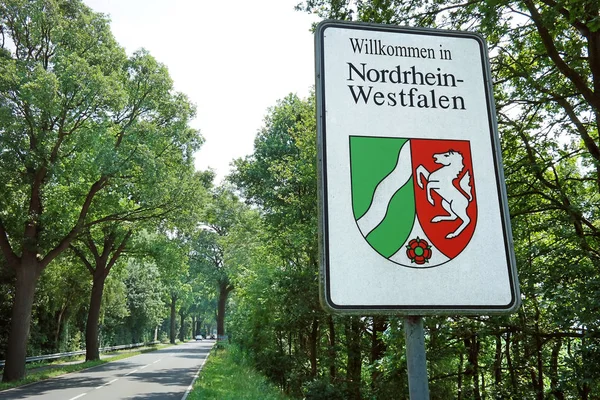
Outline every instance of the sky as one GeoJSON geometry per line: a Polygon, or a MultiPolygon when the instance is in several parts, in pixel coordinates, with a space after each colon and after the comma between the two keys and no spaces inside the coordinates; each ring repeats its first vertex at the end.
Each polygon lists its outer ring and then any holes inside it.
{"type": "Polygon", "coordinates": [[[230,164],[234,159],[252,154],[254,138],[261,127],[270,107],[290,93],[295,93],[305,99],[314,83],[314,40],[310,30],[312,22],[318,22],[317,17],[293,9],[300,0],[231,0],[224,2],[204,0],[83,0],[89,7],[110,17],[112,33],[129,54],[142,47],[168,68],[176,90],[185,93],[197,107],[197,117],[190,125],[199,130],[206,141],[195,157],[196,168],[203,170],[211,167],[217,172],[217,183],[230,171],[230,164]]]}

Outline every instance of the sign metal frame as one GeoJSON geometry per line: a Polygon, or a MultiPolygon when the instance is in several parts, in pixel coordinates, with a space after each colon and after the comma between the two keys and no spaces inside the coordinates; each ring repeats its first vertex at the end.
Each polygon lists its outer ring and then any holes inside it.
{"type": "MultiPolygon", "coordinates": [[[[315,32],[316,95],[318,171],[319,218],[320,272],[320,297],[323,308],[333,313],[357,314],[420,315],[473,315],[506,314],[515,312],[520,305],[520,292],[519,288],[504,178],[491,80],[491,76],[486,44],[483,38],[476,33],[420,28],[413,28],[354,22],[326,21],[319,23],[315,32]],[[493,163],[495,167],[496,186],[503,236],[504,248],[511,300],[506,304],[442,304],[438,305],[392,304],[337,304],[332,298],[331,285],[329,241],[330,237],[329,194],[327,147],[327,122],[328,118],[326,84],[325,45],[328,29],[352,30],[357,32],[384,32],[402,35],[422,35],[474,40],[478,43],[482,66],[487,114],[492,152],[493,163]]],[[[401,290],[410,290],[411,282],[405,282],[401,290]]]]}

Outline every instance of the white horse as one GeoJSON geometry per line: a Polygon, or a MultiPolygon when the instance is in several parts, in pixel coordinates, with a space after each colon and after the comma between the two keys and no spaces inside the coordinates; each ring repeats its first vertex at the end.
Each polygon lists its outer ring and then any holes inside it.
{"type": "Polygon", "coordinates": [[[438,169],[430,173],[423,165],[419,165],[416,170],[417,182],[420,188],[424,188],[422,180],[423,176],[427,181],[426,188],[427,194],[427,198],[430,204],[435,205],[432,195],[432,191],[435,191],[442,199],[441,205],[448,215],[439,215],[434,217],[431,222],[435,223],[443,221],[453,221],[458,218],[462,221],[461,225],[453,232],[450,233],[445,237],[449,239],[456,237],[467,227],[470,222],[470,218],[467,214],[467,207],[473,198],[469,171],[467,171],[461,179],[459,185],[464,192],[468,194],[468,198],[453,185],[453,181],[458,178],[464,167],[462,154],[454,150],[450,150],[446,152],[432,155],[436,164],[443,165],[438,169]]]}

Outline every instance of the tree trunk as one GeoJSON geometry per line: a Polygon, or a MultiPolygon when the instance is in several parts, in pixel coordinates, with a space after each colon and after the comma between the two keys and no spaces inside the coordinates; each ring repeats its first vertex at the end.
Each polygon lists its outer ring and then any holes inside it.
{"type": "Polygon", "coordinates": [[[93,284],[91,292],[90,308],[89,309],[86,327],[86,361],[99,360],[99,321],[103,292],[106,276],[103,268],[97,267],[93,277],[93,284]]]}
{"type": "Polygon", "coordinates": [[[505,349],[507,368],[508,369],[511,382],[511,385],[513,392],[517,393],[518,387],[516,373],[514,366],[513,368],[512,358],[511,353],[512,355],[511,336],[511,332],[507,332],[506,339],[505,338],[506,344],[506,348],[505,349]]]}
{"type": "MultiPolygon", "coordinates": [[[[381,335],[386,329],[386,317],[382,316],[373,316],[373,322],[371,344],[370,364],[372,366],[379,360],[383,357],[386,349],[386,346],[381,335]]],[[[377,387],[378,379],[381,374],[381,372],[374,367],[372,367],[371,380],[371,386],[373,390],[377,387]]]]}
{"type": "Polygon", "coordinates": [[[317,317],[313,317],[312,326],[310,337],[309,349],[310,353],[311,377],[315,378],[317,375],[317,359],[318,339],[318,335],[319,321],[317,317]]]}
{"type": "Polygon", "coordinates": [[[219,283],[219,294],[217,312],[217,340],[222,340],[225,334],[224,323],[226,308],[227,299],[229,294],[233,288],[227,281],[219,283]]]}
{"type": "Polygon", "coordinates": [[[175,295],[171,295],[170,312],[170,342],[171,344],[175,344],[176,340],[176,307],[177,296],[175,295]]]}
{"type": "Polygon", "coordinates": [[[543,351],[542,346],[543,348],[542,340],[539,334],[539,330],[537,326],[536,327],[535,343],[536,347],[536,372],[537,372],[533,378],[533,381],[536,392],[536,398],[539,400],[544,400],[544,394],[545,390],[544,385],[544,374],[543,351]]]}
{"type": "Polygon", "coordinates": [[[221,290],[219,294],[218,304],[217,317],[217,336],[218,340],[223,340],[225,331],[224,326],[224,320],[226,307],[227,297],[227,293],[221,290]]]}
{"type": "Polygon", "coordinates": [[[459,355],[459,363],[457,375],[457,400],[462,400],[463,398],[463,375],[464,359],[464,355],[462,351],[461,351],[459,355]]]}
{"type": "Polygon", "coordinates": [[[193,338],[194,340],[198,333],[196,321],[196,316],[192,315],[192,321],[191,325],[192,329],[192,340],[193,338]]]}
{"type": "Polygon", "coordinates": [[[581,383],[581,385],[578,384],[578,390],[582,400],[588,400],[591,392],[591,387],[589,382],[592,381],[592,377],[590,373],[590,369],[588,365],[590,365],[589,356],[590,351],[588,347],[589,346],[588,341],[586,337],[587,334],[585,329],[582,330],[583,335],[581,339],[581,362],[583,369],[583,373],[579,380],[581,383]]]}
{"type": "Polygon", "coordinates": [[[196,328],[197,334],[199,334],[205,336],[205,338],[208,338],[209,334],[206,330],[203,329],[203,319],[199,317],[197,317],[196,324],[196,328]]]}
{"type": "Polygon", "coordinates": [[[68,307],[68,301],[62,305],[57,317],[57,326],[55,331],[54,344],[55,352],[60,352],[60,342],[59,344],[61,331],[62,331],[63,317],[68,307]]]}
{"type": "Polygon", "coordinates": [[[41,270],[35,260],[23,260],[16,270],[15,296],[12,311],[10,330],[7,347],[5,365],[3,375],[3,382],[15,381],[23,378],[25,374],[25,361],[26,357],[27,343],[29,336],[32,308],[36,286],[41,270]]]}
{"type": "Polygon", "coordinates": [[[115,250],[114,245],[117,238],[115,232],[111,231],[104,235],[102,251],[100,252],[90,232],[88,230],[85,236],[82,240],[93,256],[93,261],[89,261],[85,253],[72,243],[70,246],[71,250],[78,256],[91,274],[93,281],[90,304],[86,327],[86,361],[99,360],[99,347],[98,343],[99,327],[99,321],[103,292],[106,279],[112,268],[122,253],[128,241],[132,234],[132,231],[128,231],[123,237],[119,246],[115,250]]]}
{"type": "Polygon", "coordinates": [[[536,362],[536,366],[535,371],[532,367],[531,372],[532,385],[536,393],[537,400],[544,400],[544,394],[545,390],[544,385],[544,374],[543,351],[543,346],[539,321],[540,321],[541,313],[537,299],[534,294],[533,298],[534,302],[533,303],[535,310],[534,318],[535,324],[534,323],[535,331],[534,338],[536,362]]]}
{"type": "Polygon", "coordinates": [[[182,342],[184,342],[185,336],[184,327],[185,329],[185,316],[183,312],[180,312],[180,323],[179,336],[179,340],[182,342]]]}
{"type": "Polygon", "coordinates": [[[336,334],[334,321],[332,315],[329,315],[328,319],[329,331],[329,347],[328,351],[329,357],[329,361],[330,365],[329,366],[330,378],[331,382],[335,382],[337,373],[336,366],[336,334]]]}
{"type": "Polygon", "coordinates": [[[559,371],[558,373],[559,365],[559,356],[562,345],[562,338],[557,338],[555,343],[552,349],[551,357],[550,370],[550,378],[551,392],[557,400],[565,400],[565,395],[559,385],[559,371]]]}
{"type": "Polygon", "coordinates": [[[360,343],[361,333],[359,317],[351,316],[349,321],[349,325],[347,331],[347,385],[348,383],[347,399],[354,400],[361,400],[361,395],[360,389],[361,387],[361,377],[362,357],[360,343]]]}
{"type": "Polygon", "coordinates": [[[476,332],[469,338],[464,339],[465,346],[467,350],[467,355],[468,365],[466,370],[465,375],[471,376],[473,385],[473,392],[472,397],[476,400],[482,400],[479,382],[479,370],[478,359],[480,343],[476,332]]]}
{"type": "Polygon", "coordinates": [[[495,348],[494,371],[494,384],[497,386],[501,384],[502,380],[502,345],[500,333],[495,336],[495,348]]]}

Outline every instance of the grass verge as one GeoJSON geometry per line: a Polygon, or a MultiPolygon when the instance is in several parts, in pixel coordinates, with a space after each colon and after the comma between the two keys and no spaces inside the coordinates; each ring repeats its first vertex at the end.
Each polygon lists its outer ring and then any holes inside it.
{"type": "Polygon", "coordinates": [[[284,396],[277,387],[268,382],[266,378],[252,368],[248,362],[244,360],[238,349],[232,346],[226,346],[219,349],[215,347],[187,399],[188,400],[285,400],[289,398],[284,396]]]}
{"type": "Polygon", "coordinates": [[[153,351],[170,346],[171,345],[156,345],[137,350],[131,350],[119,351],[111,353],[106,353],[105,358],[99,360],[83,362],[84,356],[76,357],[71,357],[66,364],[64,358],[63,360],[46,363],[37,363],[26,366],[26,377],[22,380],[11,382],[0,382],[0,391],[6,390],[12,388],[29,384],[65,374],[78,371],[126,358],[153,351]],[[83,361],[78,363],[71,363],[79,360],[83,361]]]}

